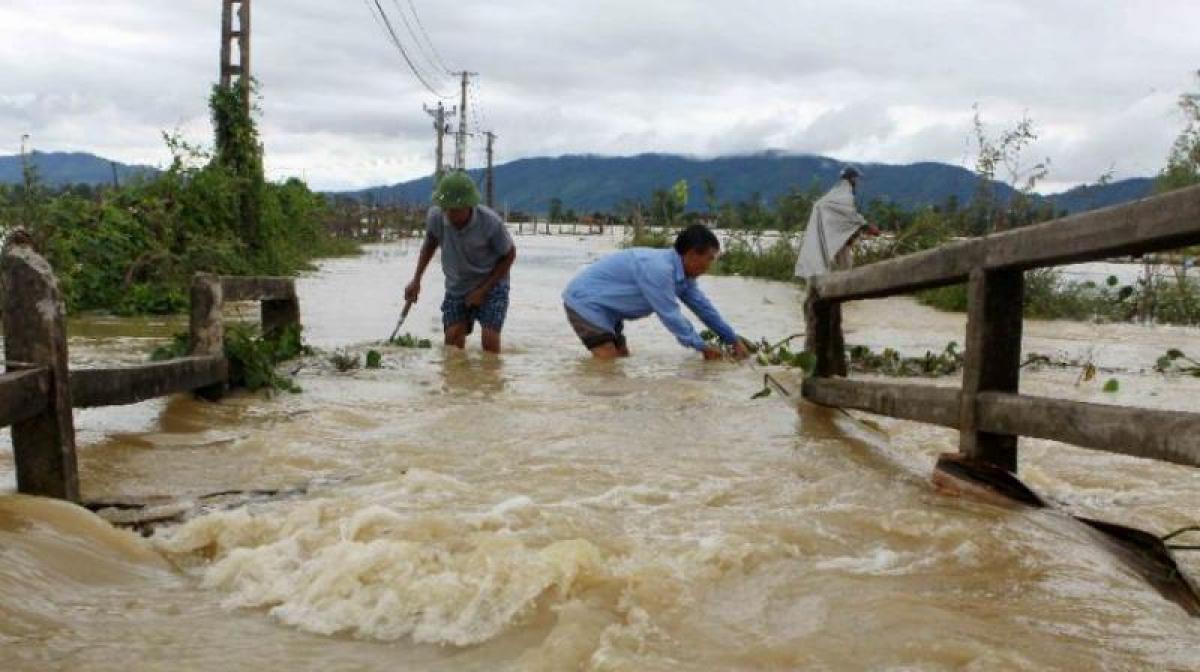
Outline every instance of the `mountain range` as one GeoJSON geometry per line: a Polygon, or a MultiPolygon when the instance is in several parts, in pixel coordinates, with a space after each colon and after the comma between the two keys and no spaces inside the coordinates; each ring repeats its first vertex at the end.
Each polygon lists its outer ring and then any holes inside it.
{"type": "MultiPolygon", "coordinates": [[[[157,170],[148,166],[124,164],[110,161],[92,154],[77,152],[47,152],[33,151],[27,156],[28,160],[37,170],[41,180],[54,188],[75,184],[106,185],[113,182],[115,168],[116,178],[121,184],[133,177],[155,174],[157,170]]],[[[20,155],[0,156],[0,183],[15,184],[23,182],[23,161],[20,155]]]]}
{"type": "MultiPolygon", "coordinates": [[[[702,159],[676,155],[652,154],[624,157],[585,155],[522,159],[495,167],[496,204],[498,208],[537,213],[547,213],[551,198],[561,198],[564,208],[580,212],[611,211],[626,199],[647,200],[654,190],[667,188],[682,178],[689,184],[689,209],[705,209],[704,179],[714,180],[718,202],[751,201],[756,195],[768,203],[795,187],[825,190],[835,182],[845,163],[827,157],[769,152],[759,154],[702,159]]],[[[880,164],[855,164],[862,172],[859,197],[862,204],[877,198],[908,208],[945,203],[952,196],[964,205],[975,195],[978,179],[972,171],[945,163],[923,162],[904,165],[880,164]]],[[[1149,195],[1154,181],[1149,178],[1133,178],[1100,185],[1081,186],[1049,197],[1059,211],[1078,212],[1134,200],[1149,195]]],[[[429,202],[433,179],[428,177],[387,186],[341,194],[382,204],[429,202]]],[[[1007,184],[996,182],[996,194],[1005,201],[1016,192],[1007,184]]],[[[472,176],[482,184],[482,171],[470,171],[472,176]]]]}
{"type": "MultiPolygon", "coordinates": [[[[689,185],[689,207],[696,210],[705,209],[704,179],[712,179],[720,202],[750,201],[757,195],[768,203],[795,187],[824,189],[833,184],[844,164],[828,157],[768,152],[706,159],[664,154],[646,154],[624,157],[576,155],[518,160],[495,167],[496,203],[502,209],[546,214],[552,198],[562,199],[563,208],[579,212],[614,211],[624,200],[647,200],[654,190],[666,188],[683,178],[689,185]]],[[[865,175],[860,183],[860,200],[864,203],[877,198],[908,208],[944,203],[952,196],[962,205],[970,201],[977,187],[976,175],[963,167],[935,162],[906,164],[856,164],[865,175]]],[[[70,184],[111,184],[114,168],[119,182],[157,171],[147,166],[120,164],[88,153],[34,152],[28,155],[43,181],[55,187],[70,184]]],[[[1149,178],[1133,178],[1100,185],[1083,186],[1048,197],[1060,211],[1078,212],[1134,200],[1149,195],[1154,181],[1149,178]]],[[[428,204],[433,180],[427,177],[396,184],[333,194],[383,204],[428,204]]],[[[0,183],[19,183],[22,179],[21,156],[0,156],[0,183]]],[[[1007,184],[996,183],[996,193],[1003,200],[1015,193],[1007,184]]],[[[482,171],[470,171],[475,180],[482,182],[482,171]]]]}

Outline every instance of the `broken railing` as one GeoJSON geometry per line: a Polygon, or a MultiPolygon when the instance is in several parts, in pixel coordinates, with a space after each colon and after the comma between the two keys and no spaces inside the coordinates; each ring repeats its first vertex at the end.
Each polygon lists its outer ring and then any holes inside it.
{"type": "Polygon", "coordinates": [[[20,493],[80,501],[72,408],[123,405],[180,392],[193,392],[210,399],[220,398],[228,378],[228,363],[224,354],[222,309],[225,302],[260,300],[263,335],[269,336],[300,322],[299,305],[292,278],[228,277],[198,274],[191,285],[190,356],[133,366],[69,370],[64,305],[50,265],[17,235],[7,241],[0,263],[0,286],[3,290],[3,326],[6,372],[0,376],[0,427],[10,426],[18,489],[20,493]]]}
{"type": "Polygon", "coordinates": [[[1017,472],[1017,437],[1024,436],[1058,441],[1092,449],[1200,467],[1200,413],[1138,409],[1019,394],[1025,270],[1171,249],[1200,243],[1200,185],[1133,202],[971,240],[815,279],[805,306],[807,349],[816,355],[816,374],[805,381],[802,395],[812,402],[945,426],[960,430],[959,456],[1017,472]],[[969,282],[964,374],[961,389],[848,380],[840,307],[843,302],[883,297],[965,282],[969,282]]]}

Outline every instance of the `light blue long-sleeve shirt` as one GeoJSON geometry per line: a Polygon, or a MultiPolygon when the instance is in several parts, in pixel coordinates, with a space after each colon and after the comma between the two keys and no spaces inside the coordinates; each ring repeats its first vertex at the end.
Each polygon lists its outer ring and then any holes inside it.
{"type": "Polygon", "coordinates": [[[608,255],[583,270],[569,283],[562,296],[566,306],[597,327],[614,333],[618,322],[642,318],[654,313],[683,346],[702,350],[707,346],[679,307],[681,302],[726,343],[735,343],[736,334],[700,289],[695,279],[686,277],[680,255],[672,249],[633,248],[608,255]]]}

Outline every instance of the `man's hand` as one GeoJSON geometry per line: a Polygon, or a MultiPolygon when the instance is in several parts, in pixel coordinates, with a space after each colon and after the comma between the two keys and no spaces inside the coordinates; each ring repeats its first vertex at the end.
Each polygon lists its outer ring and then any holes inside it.
{"type": "Polygon", "coordinates": [[[740,360],[749,357],[751,353],[744,340],[739,337],[735,341],[732,347],[732,355],[735,359],[740,360]]]}
{"type": "Polygon", "coordinates": [[[469,292],[465,298],[465,302],[468,308],[475,309],[479,308],[485,299],[489,290],[489,288],[485,286],[480,286],[469,292]]]}
{"type": "Polygon", "coordinates": [[[414,303],[418,300],[421,289],[421,285],[419,280],[414,280],[406,286],[404,293],[404,297],[407,302],[414,303]]]}
{"type": "Polygon", "coordinates": [[[713,346],[707,346],[701,353],[706,361],[722,360],[724,356],[723,352],[718,348],[713,346]]]}

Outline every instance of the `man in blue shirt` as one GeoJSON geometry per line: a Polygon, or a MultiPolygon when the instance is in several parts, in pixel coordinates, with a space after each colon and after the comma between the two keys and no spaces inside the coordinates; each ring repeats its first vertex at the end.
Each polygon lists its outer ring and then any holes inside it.
{"type": "Polygon", "coordinates": [[[677,236],[673,249],[632,248],[608,255],[580,272],[569,284],[562,294],[569,322],[585,345],[598,359],[611,359],[630,355],[623,333],[623,321],[643,318],[654,312],[683,346],[699,351],[709,360],[722,358],[722,352],[718,347],[705,343],[682,312],[680,302],[685,305],[726,344],[733,347],[735,356],[744,358],[748,353],[746,347],[698,287],[695,279],[707,272],[720,250],[719,240],[708,228],[697,224],[688,227],[677,236]]]}

